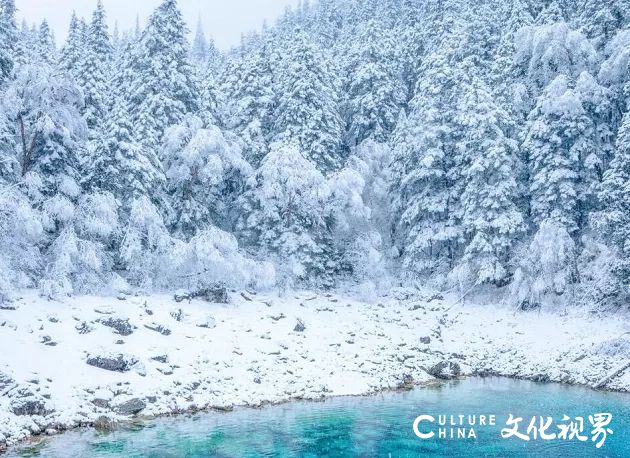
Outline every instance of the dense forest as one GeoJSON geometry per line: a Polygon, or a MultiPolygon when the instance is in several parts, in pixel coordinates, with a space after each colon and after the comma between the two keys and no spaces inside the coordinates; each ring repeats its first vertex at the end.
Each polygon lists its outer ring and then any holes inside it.
{"type": "Polygon", "coordinates": [[[630,62],[630,0],[545,1],[523,0],[321,0],[289,10],[273,24],[242,37],[240,47],[221,53],[199,27],[191,35],[175,0],[166,0],[134,31],[108,30],[106,12],[99,1],[91,18],[70,17],[67,39],[57,46],[47,23],[16,25],[14,0],[0,0],[0,296],[8,301],[19,288],[39,288],[43,296],[53,298],[82,293],[105,294],[122,290],[163,290],[198,288],[219,282],[235,287],[355,288],[367,297],[393,284],[429,284],[437,288],[496,293],[521,309],[554,302],[608,306],[624,304],[630,290],[630,62]]]}

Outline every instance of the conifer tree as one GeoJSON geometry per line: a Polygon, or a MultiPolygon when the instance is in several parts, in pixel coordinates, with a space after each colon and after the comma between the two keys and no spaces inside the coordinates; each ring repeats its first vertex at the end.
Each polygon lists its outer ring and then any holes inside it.
{"type": "Polygon", "coordinates": [[[84,38],[79,19],[77,17],[75,12],[73,11],[68,31],[68,35],[60,54],[60,67],[71,74],[78,80],[79,68],[79,64],[82,58],[84,50],[84,38]]]}
{"type": "Polygon", "coordinates": [[[423,76],[419,81],[410,108],[410,112],[404,123],[399,122],[393,141],[394,149],[393,167],[394,177],[392,192],[394,203],[394,218],[396,230],[396,243],[404,267],[416,273],[434,273],[448,271],[461,251],[462,232],[460,199],[463,183],[459,176],[461,159],[455,146],[458,133],[454,124],[456,101],[455,89],[462,78],[458,68],[450,64],[447,53],[437,50],[423,62],[423,76]]]}
{"type": "Polygon", "coordinates": [[[192,62],[201,67],[205,67],[207,65],[209,57],[208,43],[206,39],[201,20],[201,15],[198,19],[197,27],[191,49],[190,57],[192,62]]]}
{"type": "Polygon", "coordinates": [[[273,89],[273,74],[267,48],[263,45],[259,50],[253,51],[248,55],[237,59],[229,69],[225,72],[228,78],[223,85],[226,100],[224,117],[226,127],[239,135],[243,141],[244,149],[243,153],[249,162],[257,166],[266,154],[268,149],[267,140],[271,132],[272,114],[275,99],[273,89]]]}
{"type": "Polygon", "coordinates": [[[131,78],[126,89],[134,127],[134,136],[149,148],[155,148],[160,142],[166,127],[182,121],[187,113],[195,112],[199,105],[198,90],[195,84],[193,70],[188,60],[189,52],[186,36],[187,32],[186,26],[176,0],[163,0],[161,4],[150,17],[147,26],[131,53],[129,65],[130,69],[129,74],[131,78]]]}
{"type": "Polygon", "coordinates": [[[80,61],[79,78],[79,84],[84,92],[85,116],[89,128],[95,130],[104,122],[107,114],[109,89],[108,84],[110,77],[110,65],[112,57],[112,47],[108,31],[103,3],[99,0],[86,33],[84,53],[80,61]]]}
{"type": "Polygon", "coordinates": [[[568,78],[562,75],[551,82],[537,101],[536,105],[529,117],[522,147],[529,157],[530,176],[531,212],[535,224],[539,225],[548,220],[563,226],[569,234],[575,234],[580,228],[579,190],[580,150],[585,139],[584,133],[590,128],[590,121],[574,91],[569,86],[568,78]]]}
{"type": "Polygon", "coordinates": [[[376,21],[372,20],[367,23],[356,44],[356,49],[350,52],[354,55],[351,61],[344,92],[346,99],[344,110],[349,146],[356,146],[368,138],[380,142],[387,141],[395,126],[397,118],[405,98],[403,87],[397,76],[391,63],[393,55],[391,45],[376,21]]]}
{"type": "Polygon", "coordinates": [[[275,114],[273,129],[273,138],[277,141],[296,141],[304,154],[324,172],[340,167],[343,161],[343,153],[341,148],[342,123],[339,115],[334,82],[323,57],[317,48],[310,43],[305,33],[299,31],[290,46],[286,65],[280,78],[280,87],[279,104],[275,114]]]}
{"type": "Polygon", "coordinates": [[[11,74],[14,68],[16,49],[16,40],[18,39],[17,28],[15,22],[15,7],[14,0],[2,0],[0,3],[0,88],[3,83],[11,74]]]}
{"type": "Polygon", "coordinates": [[[155,151],[145,147],[133,137],[133,126],[125,99],[119,95],[115,100],[106,127],[96,143],[94,159],[91,164],[87,181],[92,191],[102,191],[112,193],[124,210],[128,210],[133,199],[146,198],[157,204],[161,204],[161,194],[165,181],[162,166],[155,151]]]}
{"type": "Polygon", "coordinates": [[[630,114],[625,113],[617,139],[615,154],[609,169],[605,172],[599,196],[603,206],[597,222],[602,226],[605,237],[609,238],[615,247],[619,250],[621,262],[616,266],[618,276],[624,285],[630,285],[630,157],[630,114]]]}
{"type": "Polygon", "coordinates": [[[56,49],[52,32],[47,21],[44,19],[40,25],[36,35],[34,55],[39,61],[51,66],[55,65],[56,59],[56,49]]]}
{"type": "Polygon", "coordinates": [[[298,144],[274,143],[255,174],[255,186],[243,196],[244,217],[239,224],[242,236],[248,244],[260,247],[267,256],[278,261],[285,281],[319,282],[333,271],[334,263],[330,238],[327,232],[324,210],[325,204],[325,195],[323,191],[325,184],[324,176],[299,148],[298,144]]]}
{"type": "Polygon", "coordinates": [[[455,121],[462,133],[458,146],[464,157],[464,163],[462,175],[465,185],[462,195],[462,221],[467,241],[463,262],[472,276],[473,283],[480,284],[490,282],[501,285],[510,275],[509,263],[513,253],[512,248],[525,229],[524,215],[518,205],[519,199],[518,172],[521,166],[518,160],[516,142],[506,136],[505,131],[511,121],[509,115],[495,103],[489,89],[478,76],[471,75],[466,83],[458,108],[458,113],[455,121]]]}

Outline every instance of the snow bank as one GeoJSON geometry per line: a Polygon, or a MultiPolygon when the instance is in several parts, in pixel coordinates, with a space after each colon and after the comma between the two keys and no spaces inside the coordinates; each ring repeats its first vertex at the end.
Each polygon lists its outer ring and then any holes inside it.
{"type": "MultiPolygon", "coordinates": [[[[457,374],[492,374],[594,386],[627,362],[630,352],[629,320],[578,313],[563,316],[540,313],[517,313],[503,307],[456,303],[452,298],[402,288],[372,303],[364,303],[341,296],[299,292],[282,297],[232,291],[229,305],[194,301],[177,302],[166,296],[128,296],[119,298],[75,297],[63,302],[45,301],[30,291],[0,311],[0,442],[11,444],[35,434],[51,434],[82,425],[105,425],[136,415],[145,417],[211,408],[229,409],[235,405],[257,406],[264,403],[338,395],[359,395],[406,387],[457,374]]],[[[605,383],[607,389],[629,391],[630,370],[620,373],[605,383]]]]}

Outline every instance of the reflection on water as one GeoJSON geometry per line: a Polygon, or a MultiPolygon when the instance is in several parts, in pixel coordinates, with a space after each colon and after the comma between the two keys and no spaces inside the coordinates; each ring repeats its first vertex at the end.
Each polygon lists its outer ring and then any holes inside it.
{"type": "MultiPolygon", "coordinates": [[[[67,433],[38,445],[14,450],[10,457],[174,457],[373,457],[495,457],[630,457],[630,395],[600,392],[575,387],[491,378],[453,382],[439,388],[421,388],[405,393],[389,393],[363,398],[337,398],[319,402],[298,402],[256,410],[238,409],[230,413],[213,413],[152,421],[143,426],[106,433],[83,431],[67,433]],[[501,439],[500,431],[511,413],[528,420],[533,416],[551,416],[559,423],[563,415],[584,417],[599,412],[613,413],[613,435],[609,435],[604,446],[598,450],[592,442],[564,441],[560,440],[527,442],[516,439],[501,439]],[[476,439],[443,439],[421,440],[413,434],[412,423],[419,414],[442,415],[496,415],[496,427],[475,427],[476,439]]],[[[526,424],[518,428],[525,433],[526,424]]]]}

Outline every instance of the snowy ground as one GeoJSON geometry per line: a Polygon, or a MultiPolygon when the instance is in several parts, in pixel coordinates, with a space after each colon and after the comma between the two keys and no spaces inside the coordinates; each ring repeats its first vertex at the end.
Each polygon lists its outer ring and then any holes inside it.
{"type": "MultiPolygon", "coordinates": [[[[459,364],[463,374],[494,374],[594,386],[630,361],[630,326],[626,316],[598,317],[584,312],[563,316],[535,312],[517,314],[504,307],[465,304],[410,290],[400,290],[371,305],[339,296],[298,293],[283,297],[232,292],[227,306],[199,301],[177,303],[167,296],[113,298],[75,297],[63,303],[44,301],[31,291],[0,312],[0,448],[39,433],[51,434],[80,425],[104,425],[136,413],[143,417],[201,409],[218,408],[325,396],[366,394],[434,380],[426,371],[445,360],[459,364]],[[88,361],[117,371],[91,366],[88,361]]],[[[609,380],[603,388],[630,391],[630,368],[609,380]]]]}

